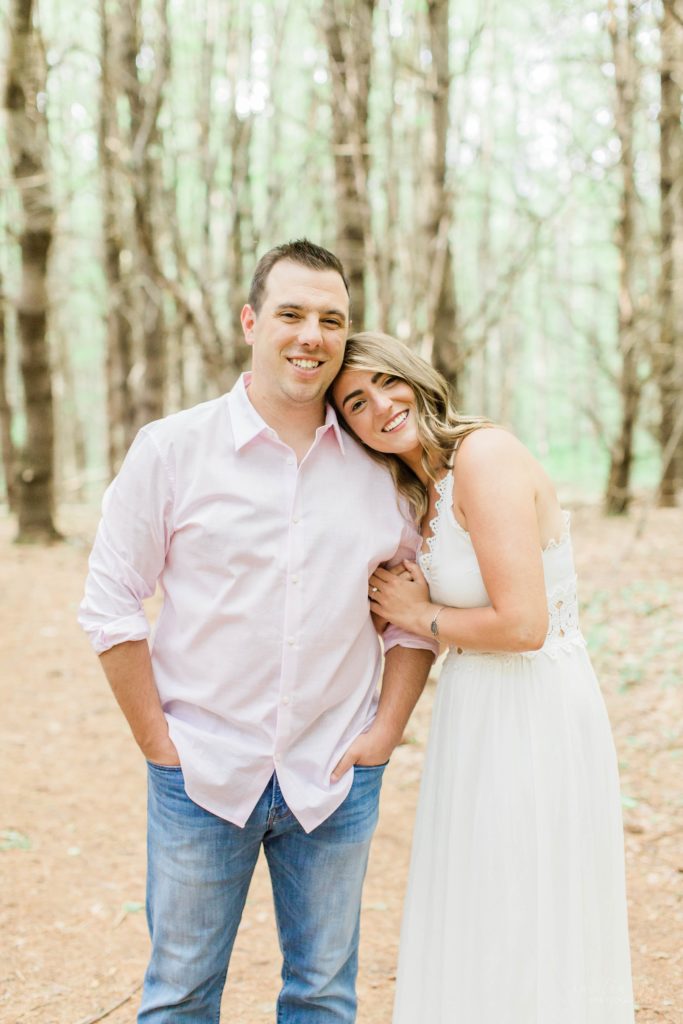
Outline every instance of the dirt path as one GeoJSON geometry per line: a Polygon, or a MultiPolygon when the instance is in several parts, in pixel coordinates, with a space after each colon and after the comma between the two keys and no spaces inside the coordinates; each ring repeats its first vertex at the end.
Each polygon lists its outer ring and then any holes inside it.
{"type": "MultiPolygon", "coordinates": [[[[65,513],[62,524],[73,540],[50,550],[13,547],[11,522],[0,519],[0,676],[3,797],[0,820],[0,866],[3,882],[0,909],[0,1021],[24,1024],[88,1024],[122,1001],[106,1018],[109,1024],[133,1022],[148,945],[144,916],[144,768],[94,658],[74,621],[84,576],[92,516],[75,510],[65,513]]],[[[643,536],[636,540],[634,522],[608,522],[587,508],[573,515],[585,631],[602,682],[616,738],[622,772],[634,975],[639,1024],[683,1024],[683,516],[680,512],[652,511],[643,536]]],[[[389,1024],[401,904],[418,783],[434,686],[429,688],[385,777],[380,827],[374,842],[364,902],[359,1024],[389,1024]]],[[[236,1024],[272,1021],[279,966],[268,881],[260,863],[239,934],[224,1002],[224,1018],[236,1024]]]]}

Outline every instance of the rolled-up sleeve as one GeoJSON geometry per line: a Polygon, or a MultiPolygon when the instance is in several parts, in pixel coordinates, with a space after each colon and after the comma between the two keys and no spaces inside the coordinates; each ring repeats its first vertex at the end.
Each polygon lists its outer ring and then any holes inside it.
{"type": "MultiPolygon", "coordinates": [[[[409,632],[389,623],[382,635],[385,656],[394,646],[401,646],[406,648],[430,650],[436,658],[439,653],[439,643],[435,639],[422,637],[409,632]]],[[[401,545],[389,565],[394,566],[404,560],[415,562],[421,543],[421,537],[403,505],[405,523],[401,539],[401,545]]]]}
{"type": "Polygon", "coordinates": [[[141,602],[153,594],[163,568],[172,530],[173,494],[172,474],[148,428],[144,428],[137,436],[126,457],[119,473],[105,493],[102,506],[102,515],[91,554],[84,598],[79,608],[78,621],[88,636],[95,651],[99,654],[122,642],[147,638],[151,630],[141,602]]]}

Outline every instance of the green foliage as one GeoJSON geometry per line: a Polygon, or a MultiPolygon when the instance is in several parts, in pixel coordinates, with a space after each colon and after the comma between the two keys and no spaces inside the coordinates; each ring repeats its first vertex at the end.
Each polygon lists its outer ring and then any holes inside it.
{"type": "MultiPolygon", "coordinates": [[[[462,406],[512,426],[571,495],[595,495],[602,487],[619,412],[616,383],[617,257],[614,244],[619,152],[614,127],[614,74],[602,3],[523,0],[514,4],[491,0],[481,5],[451,5],[452,114],[447,183],[455,205],[452,232],[459,317],[453,340],[466,355],[462,406]]],[[[256,256],[277,241],[304,233],[334,247],[334,154],[330,151],[332,97],[319,0],[304,3],[167,0],[172,65],[159,118],[164,187],[171,205],[156,212],[167,274],[178,275],[172,235],[177,233],[191,271],[211,296],[220,329],[228,333],[256,256]],[[239,228],[244,268],[241,294],[230,294],[227,267],[237,197],[232,189],[237,156],[231,135],[235,116],[249,127],[247,193],[239,228]]],[[[50,69],[47,97],[54,193],[59,215],[51,269],[51,329],[55,351],[62,338],[77,381],[73,412],[84,425],[93,475],[103,474],[106,427],[104,373],[107,294],[102,266],[101,181],[97,141],[101,77],[99,6],[96,0],[43,0],[39,14],[50,69]]],[[[389,263],[391,301],[384,327],[420,345],[428,284],[418,275],[415,249],[424,215],[423,173],[430,142],[431,64],[423,2],[377,4],[370,113],[370,194],[374,247],[389,263]]],[[[644,3],[638,16],[643,85],[638,110],[638,183],[644,243],[642,291],[653,287],[657,209],[657,28],[652,6],[644,3]]],[[[9,292],[16,292],[19,255],[14,241],[19,205],[10,189],[0,196],[0,230],[5,238],[0,264],[9,292]]],[[[145,2],[139,66],[142,79],[153,80],[160,27],[155,5],[145,2]]],[[[644,426],[637,436],[635,486],[652,486],[658,474],[658,449],[644,426]]],[[[379,282],[368,267],[368,323],[379,320],[379,282]]],[[[9,322],[11,398],[20,406],[14,327],[9,322]]],[[[203,397],[208,382],[195,370],[185,383],[184,403],[203,397]]],[[[169,299],[168,331],[180,331],[182,316],[169,299]]],[[[9,178],[5,148],[0,135],[0,176],[9,178]]],[[[652,421],[654,396],[648,396],[642,422],[652,421]]]]}
{"type": "Polygon", "coordinates": [[[4,829],[0,831],[0,851],[19,850],[30,850],[32,845],[30,838],[20,832],[14,830],[4,829]]]}

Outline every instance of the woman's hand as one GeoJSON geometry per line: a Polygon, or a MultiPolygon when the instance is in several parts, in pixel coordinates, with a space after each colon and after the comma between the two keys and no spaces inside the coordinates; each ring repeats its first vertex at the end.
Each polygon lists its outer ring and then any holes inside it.
{"type": "MultiPolygon", "coordinates": [[[[389,567],[388,571],[395,576],[403,578],[412,579],[412,574],[406,567],[405,562],[400,562],[393,566],[389,567]]],[[[387,619],[373,613],[372,618],[377,633],[381,636],[389,623],[387,619]]]]}
{"type": "Polygon", "coordinates": [[[376,615],[391,622],[395,625],[414,632],[429,636],[433,607],[430,602],[428,584],[418,564],[414,562],[404,561],[401,565],[389,570],[379,566],[370,578],[369,583],[370,610],[376,615]]]}

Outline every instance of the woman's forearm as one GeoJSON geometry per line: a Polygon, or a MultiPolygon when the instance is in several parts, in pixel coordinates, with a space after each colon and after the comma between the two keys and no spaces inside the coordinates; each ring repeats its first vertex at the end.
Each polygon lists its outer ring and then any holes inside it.
{"type": "Polygon", "coordinates": [[[468,650],[483,651],[516,652],[539,649],[547,636],[548,622],[547,610],[522,608],[518,610],[497,610],[490,606],[464,609],[449,607],[430,602],[420,606],[416,611],[415,622],[402,624],[405,628],[424,636],[433,636],[432,623],[436,617],[439,640],[443,643],[468,650]]]}

